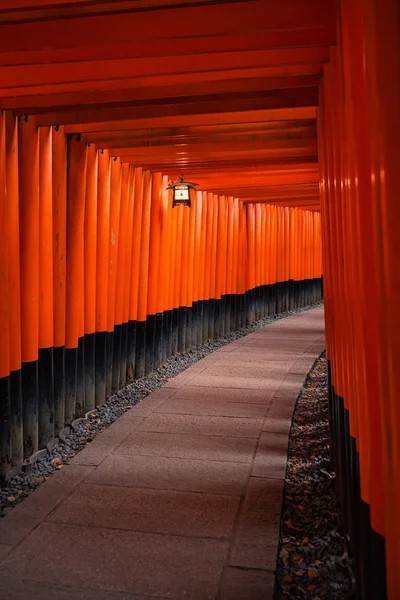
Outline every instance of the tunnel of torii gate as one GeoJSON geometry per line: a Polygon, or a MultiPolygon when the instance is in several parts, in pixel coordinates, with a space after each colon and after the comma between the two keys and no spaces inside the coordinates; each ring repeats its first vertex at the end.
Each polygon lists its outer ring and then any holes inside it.
{"type": "Polygon", "coordinates": [[[54,441],[72,421],[105,402],[111,394],[160,366],[167,358],[261,318],[321,301],[323,279],[327,348],[330,377],[330,441],[343,517],[357,562],[357,594],[361,599],[400,598],[400,418],[398,357],[400,353],[400,176],[400,9],[397,0],[240,0],[232,3],[216,0],[89,0],[2,0],[0,7],[0,474],[4,478],[54,441]],[[182,177],[199,185],[191,193],[191,206],[173,206],[170,186],[182,177]]]}

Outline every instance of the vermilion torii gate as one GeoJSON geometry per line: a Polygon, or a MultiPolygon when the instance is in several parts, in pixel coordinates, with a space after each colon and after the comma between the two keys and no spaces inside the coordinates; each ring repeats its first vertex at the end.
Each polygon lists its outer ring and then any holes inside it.
{"type": "Polygon", "coordinates": [[[318,299],[320,278],[323,270],[328,354],[331,371],[331,444],[339,480],[342,507],[355,554],[359,597],[375,599],[387,596],[392,600],[400,597],[398,566],[400,562],[400,444],[396,429],[399,418],[397,357],[399,353],[399,198],[400,10],[396,0],[299,1],[121,0],[117,2],[45,0],[3,0],[0,9],[0,294],[1,468],[3,476],[45,445],[79,413],[99,403],[129,379],[149,371],[176,350],[186,348],[258,317],[318,299]],[[201,185],[191,208],[173,208],[166,187],[181,174],[201,185]]]}

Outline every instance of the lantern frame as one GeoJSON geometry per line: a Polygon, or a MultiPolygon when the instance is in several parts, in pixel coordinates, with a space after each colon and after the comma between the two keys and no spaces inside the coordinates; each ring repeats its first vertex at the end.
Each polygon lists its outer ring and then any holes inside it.
{"type": "Polygon", "coordinates": [[[190,193],[192,189],[194,190],[199,184],[191,182],[185,181],[183,174],[179,181],[169,184],[167,189],[173,189],[173,198],[172,207],[182,205],[186,206],[191,207],[190,193]],[[179,192],[187,192],[187,197],[179,197],[179,192]]]}

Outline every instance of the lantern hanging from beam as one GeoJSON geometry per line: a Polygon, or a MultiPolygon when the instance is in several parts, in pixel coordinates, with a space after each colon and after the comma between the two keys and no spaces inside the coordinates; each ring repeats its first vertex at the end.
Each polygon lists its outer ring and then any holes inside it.
{"type": "Polygon", "coordinates": [[[191,203],[190,194],[192,189],[194,190],[197,185],[200,184],[188,182],[184,180],[184,176],[182,175],[179,182],[171,183],[167,189],[173,189],[173,200],[172,207],[179,205],[183,205],[191,207],[191,203]]]}

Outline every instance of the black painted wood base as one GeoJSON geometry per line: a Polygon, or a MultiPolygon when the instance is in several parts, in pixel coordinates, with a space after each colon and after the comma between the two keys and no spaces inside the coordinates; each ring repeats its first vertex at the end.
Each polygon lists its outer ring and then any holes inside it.
{"type": "Polygon", "coordinates": [[[343,398],[336,394],[331,378],[331,368],[328,360],[329,419],[329,429],[331,458],[336,473],[337,491],[340,502],[343,522],[344,527],[349,536],[356,580],[356,598],[362,600],[386,599],[385,541],[383,537],[372,529],[370,517],[370,506],[361,498],[360,485],[360,478],[359,457],[355,438],[350,434],[349,419],[349,412],[345,407],[343,398]]]}
{"type": "Polygon", "coordinates": [[[230,333],[260,318],[291,308],[295,308],[321,299],[321,280],[303,282],[293,281],[258,287],[241,295],[225,295],[218,299],[194,301],[192,306],[186,306],[148,316],[145,322],[130,321],[116,326],[112,332],[98,332],[86,335],[78,341],[78,348],[68,349],[61,347],[41,349],[38,361],[23,364],[21,369],[0,380],[0,477],[13,467],[20,466],[22,461],[57,438],[60,432],[74,420],[106,402],[108,397],[136,379],[144,376],[163,364],[167,359],[178,352],[184,352],[230,333]]]}

